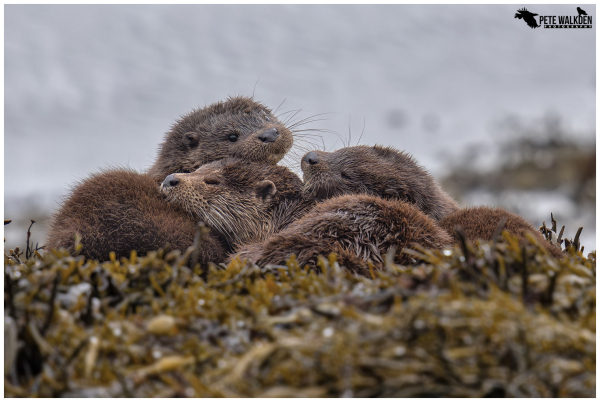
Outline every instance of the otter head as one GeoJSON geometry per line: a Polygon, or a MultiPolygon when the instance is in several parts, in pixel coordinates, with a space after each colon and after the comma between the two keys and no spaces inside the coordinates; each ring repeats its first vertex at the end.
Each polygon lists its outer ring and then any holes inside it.
{"type": "Polygon", "coordinates": [[[276,164],[291,148],[293,141],[292,133],[272,114],[271,110],[260,103],[246,97],[231,97],[227,101],[215,103],[202,109],[196,109],[179,119],[166,136],[160,147],[158,158],[148,173],[160,182],[170,173],[188,173],[194,171],[204,164],[227,157],[235,157],[246,161],[276,164]]]}
{"type": "Polygon", "coordinates": [[[303,156],[301,166],[304,176],[304,191],[320,200],[346,194],[366,194],[388,199],[398,199],[414,204],[422,211],[437,220],[456,209],[456,203],[441,188],[431,175],[409,155],[390,147],[361,145],[352,147],[343,148],[333,152],[311,151],[303,156]]]}
{"type": "Polygon", "coordinates": [[[234,159],[225,159],[202,166],[193,173],[178,173],[167,176],[161,185],[160,190],[168,201],[180,206],[197,219],[201,220],[220,235],[228,244],[230,248],[242,242],[262,239],[273,231],[273,219],[279,206],[286,205],[287,200],[300,199],[302,191],[302,182],[297,176],[286,168],[281,166],[251,163],[234,159]]]}

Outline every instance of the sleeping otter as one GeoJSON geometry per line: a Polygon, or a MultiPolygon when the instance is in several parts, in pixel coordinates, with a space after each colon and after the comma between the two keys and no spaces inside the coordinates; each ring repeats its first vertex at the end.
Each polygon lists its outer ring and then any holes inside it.
{"type": "MultiPolygon", "coordinates": [[[[245,160],[276,164],[291,147],[293,140],[291,132],[273,116],[270,110],[258,102],[246,97],[233,97],[225,101],[192,111],[177,122],[166,136],[156,161],[146,174],[136,173],[128,169],[119,169],[104,171],[84,180],[74,188],[53,217],[46,245],[47,249],[62,247],[74,251],[74,233],[81,233],[84,247],[83,254],[90,258],[107,259],[111,246],[118,256],[127,256],[133,248],[143,252],[155,249],[167,242],[176,248],[184,248],[192,244],[196,230],[195,221],[190,221],[186,228],[180,221],[181,216],[171,211],[173,207],[160,198],[158,186],[170,173],[195,171],[201,165],[233,155],[245,160]],[[150,232],[157,240],[146,238],[150,232]],[[174,232],[176,227],[180,228],[181,234],[174,232]],[[154,188],[148,184],[154,181],[154,188]],[[171,217],[174,227],[169,224],[171,217]]],[[[217,251],[211,259],[223,254],[217,251]]]]}
{"type": "Polygon", "coordinates": [[[396,262],[403,263],[410,261],[410,256],[401,253],[403,247],[409,247],[414,241],[430,248],[439,248],[452,242],[450,236],[435,223],[458,208],[457,204],[441,188],[429,173],[406,154],[390,147],[374,146],[356,146],[341,149],[334,152],[311,151],[302,158],[301,166],[304,174],[304,188],[305,198],[311,196],[321,202],[308,214],[284,230],[265,241],[241,245],[234,257],[247,258],[259,264],[281,264],[292,254],[296,254],[300,263],[316,267],[317,256],[336,252],[348,269],[361,273],[366,272],[366,261],[370,260],[380,268],[383,263],[383,256],[389,247],[396,246],[396,262]]]}
{"type": "Polygon", "coordinates": [[[262,266],[269,264],[284,264],[291,254],[295,254],[301,267],[307,264],[316,270],[318,255],[327,256],[332,252],[337,253],[341,265],[354,272],[365,275],[369,273],[367,261],[371,260],[378,269],[383,267],[385,253],[392,247],[396,247],[395,262],[405,265],[411,261],[411,256],[402,252],[403,247],[409,247],[416,242],[428,248],[440,248],[451,243],[451,237],[435,223],[435,221],[411,204],[398,200],[388,200],[368,195],[346,195],[327,200],[318,204],[303,217],[280,232],[273,235],[265,241],[242,245],[230,259],[236,258],[249,259],[262,266]]]}
{"type": "MultiPolygon", "coordinates": [[[[560,252],[557,247],[550,244],[522,218],[503,210],[484,207],[461,210],[433,179],[408,156],[391,148],[359,146],[339,150],[333,153],[309,152],[302,159],[306,193],[312,194],[321,199],[331,198],[320,204],[306,216],[266,241],[239,247],[236,256],[250,259],[259,264],[275,263],[280,265],[292,254],[296,254],[301,264],[315,265],[317,255],[327,255],[333,251],[342,257],[340,262],[355,271],[364,273],[365,261],[369,258],[381,266],[381,255],[390,245],[398,246],[397,250],[413,242],[418,242],[427,247],[438,248],[451,242],[450,233],[457,239],[454,229],[455,224],[462,224],[469,238],[490,240],[503,215],[509,217],[504,228],[522,238],[526,231],[531,231],[541,244],[556,256],[560,252]],[[388,213],[383,220],[376,208],[384,208],[384,200],[374,197],[366,201],[360,193],[407,201],[391,207],[385,206],[388,213]],[[438,221],[439,225],[412,211],[414,205],[438,221]],[[343,197],[334,197],[339,194],[351,194],[343,197]]],[[[399,262],[405,262],[408,257],[395,254],[399,262]]]]}
{"type": "Polygon", "coordinates": [[[253,163],[232,159],[225,159],[202,167],[190,174],[170,174],[161,185],[160,190],[168,201],[182,208],[195,219],[203,221],[223,238],[230,252],[242,242],[262,240],[284,228],[312,207],[313,201],[303,197],[301,180],[286,167],[253,163]]]}
{"type": "Polygon", "coordinates": [[[398,199],[413,204],[423,212],[437,221],[458,209],[458,205],[448,194],[444,192],[434,178],[409,155],[390,147],[362,145],[340,149],[334,152],[310,151],[302,159],[301,165],[304,176],[305,191],[322,200],[345,194],[368,194],[387,199],[398,199]]]}
{"type": "Polygon", "coordinates": [[[250,98],[238,96],[229,98],[226,102],[217,102],[201,109],[196,109],[184,116],[175,123],[160,146],[157,159],[148,172],[159,185],[170,173],[188,173],[194,171],[204,164],[227,157],[236,157],[244,160],[274,164],[280,161],[293,145],[293,134],[274,116],[269,108],[250,98]]]}
{"type": "Polygon", "coordinates": [[[184,250],[192,245],[198,221],[204,222],[211,230],[201,246],[200,260],[206,262],[220,262],[224,260],[225,253],[231,251],[239,242],[262,239],[286,226],[313,204],[302,198],[302,182],[294,173],[282,166],[260,164],[228,158],[202,166],[193,173],[168,175],[159,188],[149,176],[126,170],[117,170],[95,175],[76,188],[55,219],[56,224],[52,229],[50,248],[64,247],[74,252],[74,232],[81,234],[82,256],[102,260],[108,259],[110,251],[116,251],[117,257],[128,256],[131,250],[137,250],[141,255],[170,243],[172,248],[184,250]]]}
{"type": "Polygon", "coordinates": [[[301,166],[303,170],[306,190],[320,198],[327,198],[337,194],[375,194],[385,198],[397,198],[416,205],[419,209],[434,218],[457,242],[458,238],[454,229],[457,224],[463,227],[468,239],[473,240],[477,239],[490,240],[503,216],[508,218],[504,229],[520,238],[524,238],[525,232],[531,232],[542,245],[555,256],[562,255],[558,247],[551,244],[523,218],[501,208],[479,207],[460,209],[450,196],[446,194],[432,177],[409,156],[390,147],[375,146],[360,146],[344,148],[332,153],[315,151],[307,153],[303,158],[301,166]]]}

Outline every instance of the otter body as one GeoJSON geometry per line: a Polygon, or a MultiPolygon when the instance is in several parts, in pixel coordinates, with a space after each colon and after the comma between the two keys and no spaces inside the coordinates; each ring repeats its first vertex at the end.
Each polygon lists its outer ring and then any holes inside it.
{"type": "MultiPolygon", "coordinates": [[[[233,97],[224,102],[219,102],[185,115],[173,126],[160,147],[158,158],[146,174],[121,169],[105,171],[86,179],[73,189],[53,217],[46,245],[47,249],[62,247],[74,252],[74,236],[76,232],[82,235],[83,254],[90,258],[107,259],[109,251],[116,251],[118,256],[126,256],[133,249],[143,252],[155,249],[169,243],[175,248],[184,249],[193,242],[196,230],[196,222],[180,211],[174,213],[174,207],[163,200],[157,186],[170,174],[178,172],[192,172],[202,165],[224,158],[234,156],[249,161],[276,164],[292,146],[293,140],[291,132],[273,116],[271,111],[260,103],[246,97],[233,97]]],[[[212,239],[215,252],[206,255],[209,260],[220,260],[222,255],[221,247],[212,239]]]]}
{"type": "Polygon", "coordinates": [[[327,256],[333,252],[338,254],[340,264],[352,271],[361,274],[369,273],[367,261],[372,261],[376,267],[383,268],[385,253],[392,247],[396,247],[395,262],[407,265],[411,259],[409,255],[402,253],[402,249],[416,242],[428,248],[440,248],[451,243],[451,237],[430,218],[414,206],[398,200],[386,200],[378,197],[366,195],[347,195],[333,198],[318,204],[310,212],[280,232],[273,235],[265,241],[245,245],[229,259],[236,258],[249,259],[262,266],[266,264],[284,264],[291,254],[295,254],[301,266],[307,264],[316,269],[318,255],[327,256]]]}
{"type": "Polygon", "coordinates": [[[388,199],[398,199],[412,204],[436,221],[459,209],[455,201],[444,191],[431,175],[410,156],[391,147],[361,145],[352,147],[343,148],[333,152],[311,151],[302,158],[301,166],[304,175],[305,191],[320,200],[346,194],[366,194],[388,199]]]}
{"type": "Polygon", "coordinates": [[[522,217],[501,208],[480,206],[476,207],[470,207],[461,209],[447,216],[438,223],[441,227],[451,234],[455,243],[459,243],[459,238],[456,232],[455,228],[458,224],[463,230],[468,240],[473,240],[477,239],[491,241],[495,232],[502,219],[506,218],[504,229],[521,239],[525,239],[525,233],[529,232],[536,238],[537,242],[549,251],[555,257],[560,258],[563,254],[560,248],[550,243],[528,222],[522,217]]]}
{"type": "MultiPolygon", "coordinates": [[[[75,232],[81,236],[81,254],[90,259],[108,260],[110,251],[114,251],[117,257],[128,257],[133,249],[142,254],[169,245],[174,249],[186,250],[193,243],[197,229],[196,222],[183,210],[165,201],[152,177],[129,170],[122,169],[102,172],[88,178],[75,188],[69,197],[55,215],[49,234],[46,249],[66,248],[71,254],[75,253],[75,232]]],[[[225,254],[224,249],[219,240],[212,232],[203,237],[198,260],[205,262],[222,260],[225,254]]]]}

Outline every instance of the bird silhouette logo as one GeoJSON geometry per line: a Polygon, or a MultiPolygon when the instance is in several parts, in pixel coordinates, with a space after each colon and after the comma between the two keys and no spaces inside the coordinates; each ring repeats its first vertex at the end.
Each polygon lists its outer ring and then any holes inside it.
{"type": "Polygon", "coordinates": [[[514,18],[522,19],[526,22],[529,27],[534,28],[538,28],[539,26],[535,18],[538,14],[532,13],[530,12],[525,8],[518,10],[518,12],[516,13],[514,18]]]}
{"type": "Polygon", "coordinates": [[[585,15],[586,17],[587,15],[587,13],[579,7],[577,7],[577,9],[579,16],[585,15]]]}

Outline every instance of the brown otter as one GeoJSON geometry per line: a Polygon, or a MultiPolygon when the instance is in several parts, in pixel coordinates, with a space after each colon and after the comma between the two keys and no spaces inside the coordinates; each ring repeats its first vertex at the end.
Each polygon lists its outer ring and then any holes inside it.
{"type": "Polygon", "coordinates": [[[301,165],[304,175],[305,191],[321,200],[344,194],[368,194],[387,199],[398,199],[413,204],[423,212],[437,221],[458,209],[456,202],[442,189],[432,176],[409,155],[390,147],[362,145],[340,149],[334,152],[310,151],[302,159],[301,165]]]}
{"type": "Polygon", "coordinates": [[[197,221],[202,221],[212,230],[200,250],[200,261],[222,262],[226,251],[232,251],[237,244],[244,241],[260,240],[286,226],[313,205],[302,197],[302,181],[286,167],[261,164],[227,158],[202,166],[195,173],[169,175],[158,189],[151,176],[125,170],[114,170],[93,176],[76,188],[55,217],[49,236],[48,249],[63,247],[74,252],[74,232],[81,234],[82,254],[89,258],[107,260],[111,250],[119,256],[128,256],[131,250],[137,250],[140,254],[163,247],[168,242],[174,249],[185,249],[193,243],[197,221]]]}
{"type": "Polygon", "coordinates": [[[468,240],[474,240],[478,239],[491,241],[494,234],[503,217],[506,217],[506,222],[503,228],[520,239],[524,239],[525,232],[530,232],[536,239],[538,243],[551,253],[555,257],[559,258],[564,255],[559,247],[549,242],[528,222],[523,218],[502,208],[481,206],[471,207],[461,209],[445,217],[439,222],[439,226],[452,235],[455,243],[459,242],[459,237],[455,230],[456,225],[461,226],[468,240]]]}
{"type": "Polygon", "coordinates": [[[409,247],[416,242],[428,248],[440,248],[451,243],[451,237],[430,218],[413,205],[399,200],[388,200],[368,195],[347,195],[330,199],[318,204],[303,217],[280,232],[273,235],[265,241],[242,245],[230,259],[236,258],[249,259],[262,266],[266,264],[284,264],[291,254],[295,254],[301,267],[307,264],[316,269],[318,255],[328,256],[333,251],[340,257],[340,264],[354,272],[365,275],[369,273],[367,261],[371,260],[378,269],[383,266],[385,253],[392,247],[396,247],[395,262],[402,264],[411,262],[411,256],[402,252],[403,247],[409,247]]]}
{"type": "Polygon", "coordinates": [[[160,198],[158,186],[168,174],[179,172],[189,172],[206,163],[234,155],[243,159],[275,163],[290,149],[293,141],[291,132],[276,119],[268,108],[250,98],[233,97],[225,101],[192,111],[177,122],[166,136],[156,161],[146,175],[120,169],[102,172],[84,181],[77,186],[55,214],[48,234],[47,249],[63,247],[73,251],[75,231],[82,234],[83,254],[90,258],[107,259],[111,247],[120,256],[129,254],[130,249],[147,250],[156,249],[167,241],[177,248],[184,248],[194,240],[195,222],[188,222],[188,227],[184,229],[177,216],[169,212],[173,207],[160,198]],[[148,176],[154,183],[154,190],[149,187],[148,176]],[[157,239],[147,238],[152,232],[157,239]],[[159,211],[163,211],[166,215],[159,217],[159,211]],[[181,234],[175,232],[179,226],[181,234]]]}
{"type": "Polygon", "coordinates": [[[224,159],[204,166],[192,173],[172,174],[165,178],[160,188],[166,199],[186,210],[191,216],[204,222],[225,240],[230,251],[237,245],[243,242],[262,240],[285,227],[300,216],[313,205],[313,201],[302,196],[302,181],[286,167],[253,163],[232,159],[224,159]]]}
{"type": "MultiPolygon", "coordinates": [[[[185,250],[192,245],[197,229],[196,223],[186,212],[172,204],[165,202],[153,177],[130,170],[121,169],[101,172],[86,179],[76,187],[55,215],[48,235],[47,250],[63,247],[72,253],[76,252],[74,233],[81,235],[81,254],[90,259],[107,260],[111,251],[115,252],[117,257],[128,257],[133,249],[141,254],[163,247],[168,243],[174,249],[185,250]]],[[[209,232],[208,236],[203,237],[198,260],[202,262],[222,261],[225,255],[223,246],[215,234],[209,232]]]]}
{"type": "Polygon", "coordinates": [[[227,101],[215,103],[201,109],[194,110],[178,120],[167,134],[159,150],[157,159],[148,172],[159,185],[170,173],[188,173],[194,171],[204,164],[231,156],[250,161],[277,164],[290,149],[293,143],[292,133],[275,117],[269,108],[249,97],[230,97],[227,101]]]}
{"type": "Polygon", "coordinates": [[[505,229],[521,238],[528,231],[532,232],[539,242],[555,256],[561,255],[559,248],[551,244],[523,218],[499,208],[480,207],[460,209],[448,194],[444,192],[436,181],[409,156],[390,147],[375,146],[360,146],[344,148],[332,153],[314,151],[308,153],[303,157],[301,165],[304,173],[305,190],[320,198],[327,198],[340,193],[351,194],[365,193],[378,195],[385,198],[397,198],[416,205],[419,209],[432,217],[458,241],[454,226],[458,224],[463,226],[468,238],[473,240],[477,239],[490,240],[503,216],[508,218],[505,229]]]}

